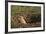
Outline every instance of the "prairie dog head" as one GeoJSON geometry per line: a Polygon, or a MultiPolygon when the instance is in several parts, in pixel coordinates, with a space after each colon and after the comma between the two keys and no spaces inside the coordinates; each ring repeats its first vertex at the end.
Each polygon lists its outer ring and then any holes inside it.
{"type": "Polygon", "coordinates": [[[20,23],[27,24],[23,16],[19,16],[18,21],[19,19],[20,23]]]}

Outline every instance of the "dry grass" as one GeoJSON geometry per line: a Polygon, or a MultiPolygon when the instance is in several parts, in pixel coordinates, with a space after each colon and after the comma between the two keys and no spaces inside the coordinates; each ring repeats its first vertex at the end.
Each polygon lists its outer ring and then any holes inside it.
{"type": "MultiPolygon", "coordinates": [[[[24,28],[35,27],[40,27],[41,26],[41,22],[40,21],[36,21],[36,19],[32,20],[31,17],[26,15],[27,16],[23,15],[23,16],[18,15],[20,16],[16,15],[18,16],[12,16],[11,27],[14,28],[24,28]]],[[[38,17],[37,19],[39,19],[38,17]]]]}

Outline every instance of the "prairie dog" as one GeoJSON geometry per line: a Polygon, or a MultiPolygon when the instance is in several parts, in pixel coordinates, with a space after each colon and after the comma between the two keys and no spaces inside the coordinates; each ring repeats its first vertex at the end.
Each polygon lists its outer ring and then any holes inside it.
{"type": "Polygon", "coordinates": [[[15,24],[15,22],[18,23],[27,24],[24,18],[24,16],[16,16],[18,17],[14,16],[13,15],[12,20],[15,24]]]}

